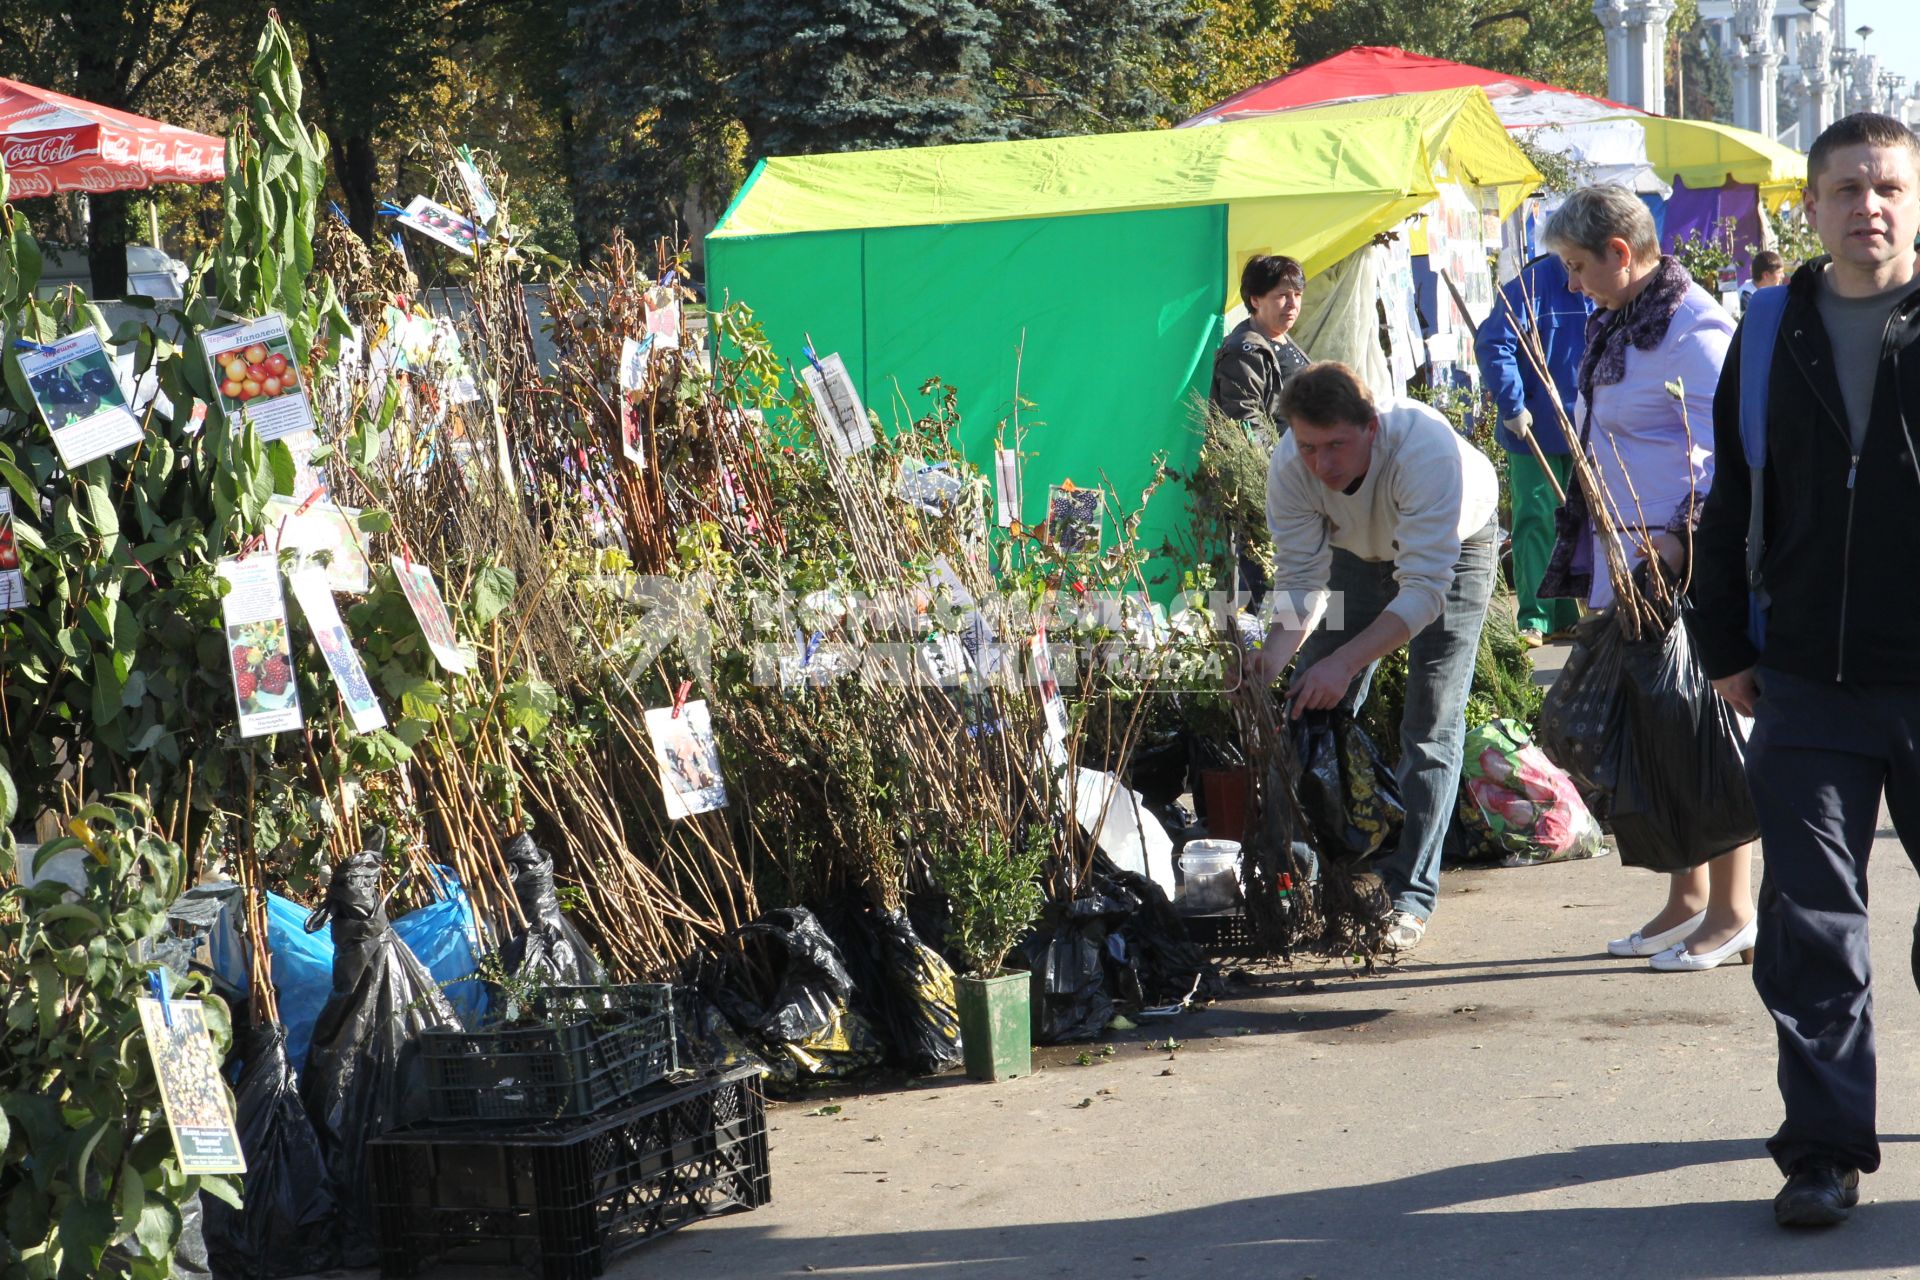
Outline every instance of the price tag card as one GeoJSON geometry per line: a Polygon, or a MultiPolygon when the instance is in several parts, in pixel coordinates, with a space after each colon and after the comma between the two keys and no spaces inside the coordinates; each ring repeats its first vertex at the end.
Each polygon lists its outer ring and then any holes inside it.
{"type": "Polygon", "coordinates": [[[245,1174],[246,1166],[216,1051],[206,1024],[202,1001],[188,998],[172,999],[165,1003],[147,996],[137,999],[141,1021],[162,1094],[163,1105],[182,1174],[245,1174]]]}

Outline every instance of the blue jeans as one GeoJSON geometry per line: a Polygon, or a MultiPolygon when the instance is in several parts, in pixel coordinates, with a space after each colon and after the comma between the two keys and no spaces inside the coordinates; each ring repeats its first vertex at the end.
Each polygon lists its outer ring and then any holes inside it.
{"type": "MultiPolygon", "coordinates": [[[[1443,843],[1457,806],[1465,733],[1465,707],[1471,689],[1480,636],[1493,589],[1497,558],[1497,526],[1493,523],[1464,542],[1441,616],[1409,641],[1407,691],[1400,730],[1401,754],[1396,775],[1407,816],[1396,848],[1373,864],[1396,908],[1427,920],[1435,910],[1443,843]]],[[[1345,606],[1341,628],[1320,627],[1302,648],[1296,671],[1303,671],[1371,625],[1397,593],[1393,562],[1368,562],[1335,547],[1328,587],[1345,606]]],[[[1345,703],[1354,711],[1364,705],[1375,664],[1368,665],[1350,686],[1345,703]]]]}

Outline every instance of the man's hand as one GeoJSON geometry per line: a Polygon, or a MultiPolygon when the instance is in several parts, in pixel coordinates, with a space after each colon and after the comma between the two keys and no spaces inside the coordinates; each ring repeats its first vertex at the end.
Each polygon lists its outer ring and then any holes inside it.
{"type": "Polygon", "coordinates": [[[1532,433],[1532,417],[1530,411],[1523,407],[1517,414],[1510,418],[1503,419],[1502,425],[1513,435],[1522,440],[1527,439],[1532,433]]]}
{"type": "Polygon", "coordinates": [[[1356,673],[1348,669],[1337,651],[1302,672],[1297,672],[1289,688],[1290,717],[1296,719],[1308,711],[1328,710],[1337,706],[1348,690],[1356,673]]]}
{"type": "Polygon", "coordinates": [[[1755,715],[1755,705],[1759,696],[1759,691],[1753,667],[1733,675],[1712,681],[1714,689],[1727,704],[1740,714],[1750,717],[1755,715]]]}
{"type": "Polygon", "coordinates": [[[1240,666],[1241,682],[1246,686],[1262,690],[1270,688],[1283,673],[1290,655],[1283,656],[1275,646],[1267,645],[1259,649],[1237,650],[1243,655],[1240,666]]]}
{"type": "Polygon", "coordinates": [[[1654,535],[1650,540],[1651,548],[1659,557],[1669,572],[1669,576],[1678,575],[1686,566],[1687,550],[1685,545],[1678,536],[1667,532],[1662,532],[1654,535]]]}

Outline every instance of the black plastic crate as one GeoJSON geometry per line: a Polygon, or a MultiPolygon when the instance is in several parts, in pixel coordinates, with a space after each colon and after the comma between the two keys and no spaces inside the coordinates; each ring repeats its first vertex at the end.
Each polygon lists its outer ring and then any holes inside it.
{"type": "Polygon", "coordinates": [[[1252,932],[1243,906],[1220,912],[1189,914],[1181,913],[1180,918],[1193,942],[1209,955],[1250,955],[1254,950],[1252,932]]]}
{"type": "Polygon", "coordinates": [[[413,1276],[428,1265],[518,1265],[547,1280],[585,1280],[602,1274],[613,1259],[647,1240],[701,1219],[771,1202],[765,1106],[756,1068],[738,1069],[681,1086],[659,1085],[640,1103],[605,1116],[528,1127],[420,1126],[369,1142],[382,1276],[413,1276]]]}
{"type": "Polygon", "coordinates": [[[607,987],[550,987],[541,994],[543,1024],[472,1031],[434,1030],[422,1033],[420,1043],[428,1081],[428,1115],[438,1121],[495,1120],[539,1121],[590,1115],[620,1103],[671,1073],[677,1066],[671,988],[668,984],[632,984],[607,987]]]}

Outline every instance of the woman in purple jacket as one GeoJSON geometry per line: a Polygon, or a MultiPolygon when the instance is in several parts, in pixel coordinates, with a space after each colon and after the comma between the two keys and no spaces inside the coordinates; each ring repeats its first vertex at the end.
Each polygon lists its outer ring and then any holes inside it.
{"type": "MultiPolygon", "coordinates": [[[[1712,479],[1712,401],[1736,323],[1673,257],[1662,257],[1652,216],[1636,194],[1619,185],[1602,185],[1576,191],[1550,219],[1542,240],[1566,265],[1570,287],[1596,304],[1580,369],[1575,422],[1602,501],[1631,557],[1651,548],[1674,574],[1684,570],[1693,529],[1712,479]]],[[[1751,888],[1751,842],[1732,849],[1699,849],[1700,865],[1671,874],[1667,902],[1646,924],[1607,945],[1613,955],[1650,957],[1655,970],[1693,971],[1713,968],[1736,955],[1750,960],[1756,930],[1751,888]]],[[[1612,603],[1614,595],[1600,543],[1588,520],[1577,535],[1564,530],[1541,588],[1541,596],[1584,594],[1595,609],[1612,603]]]]}

